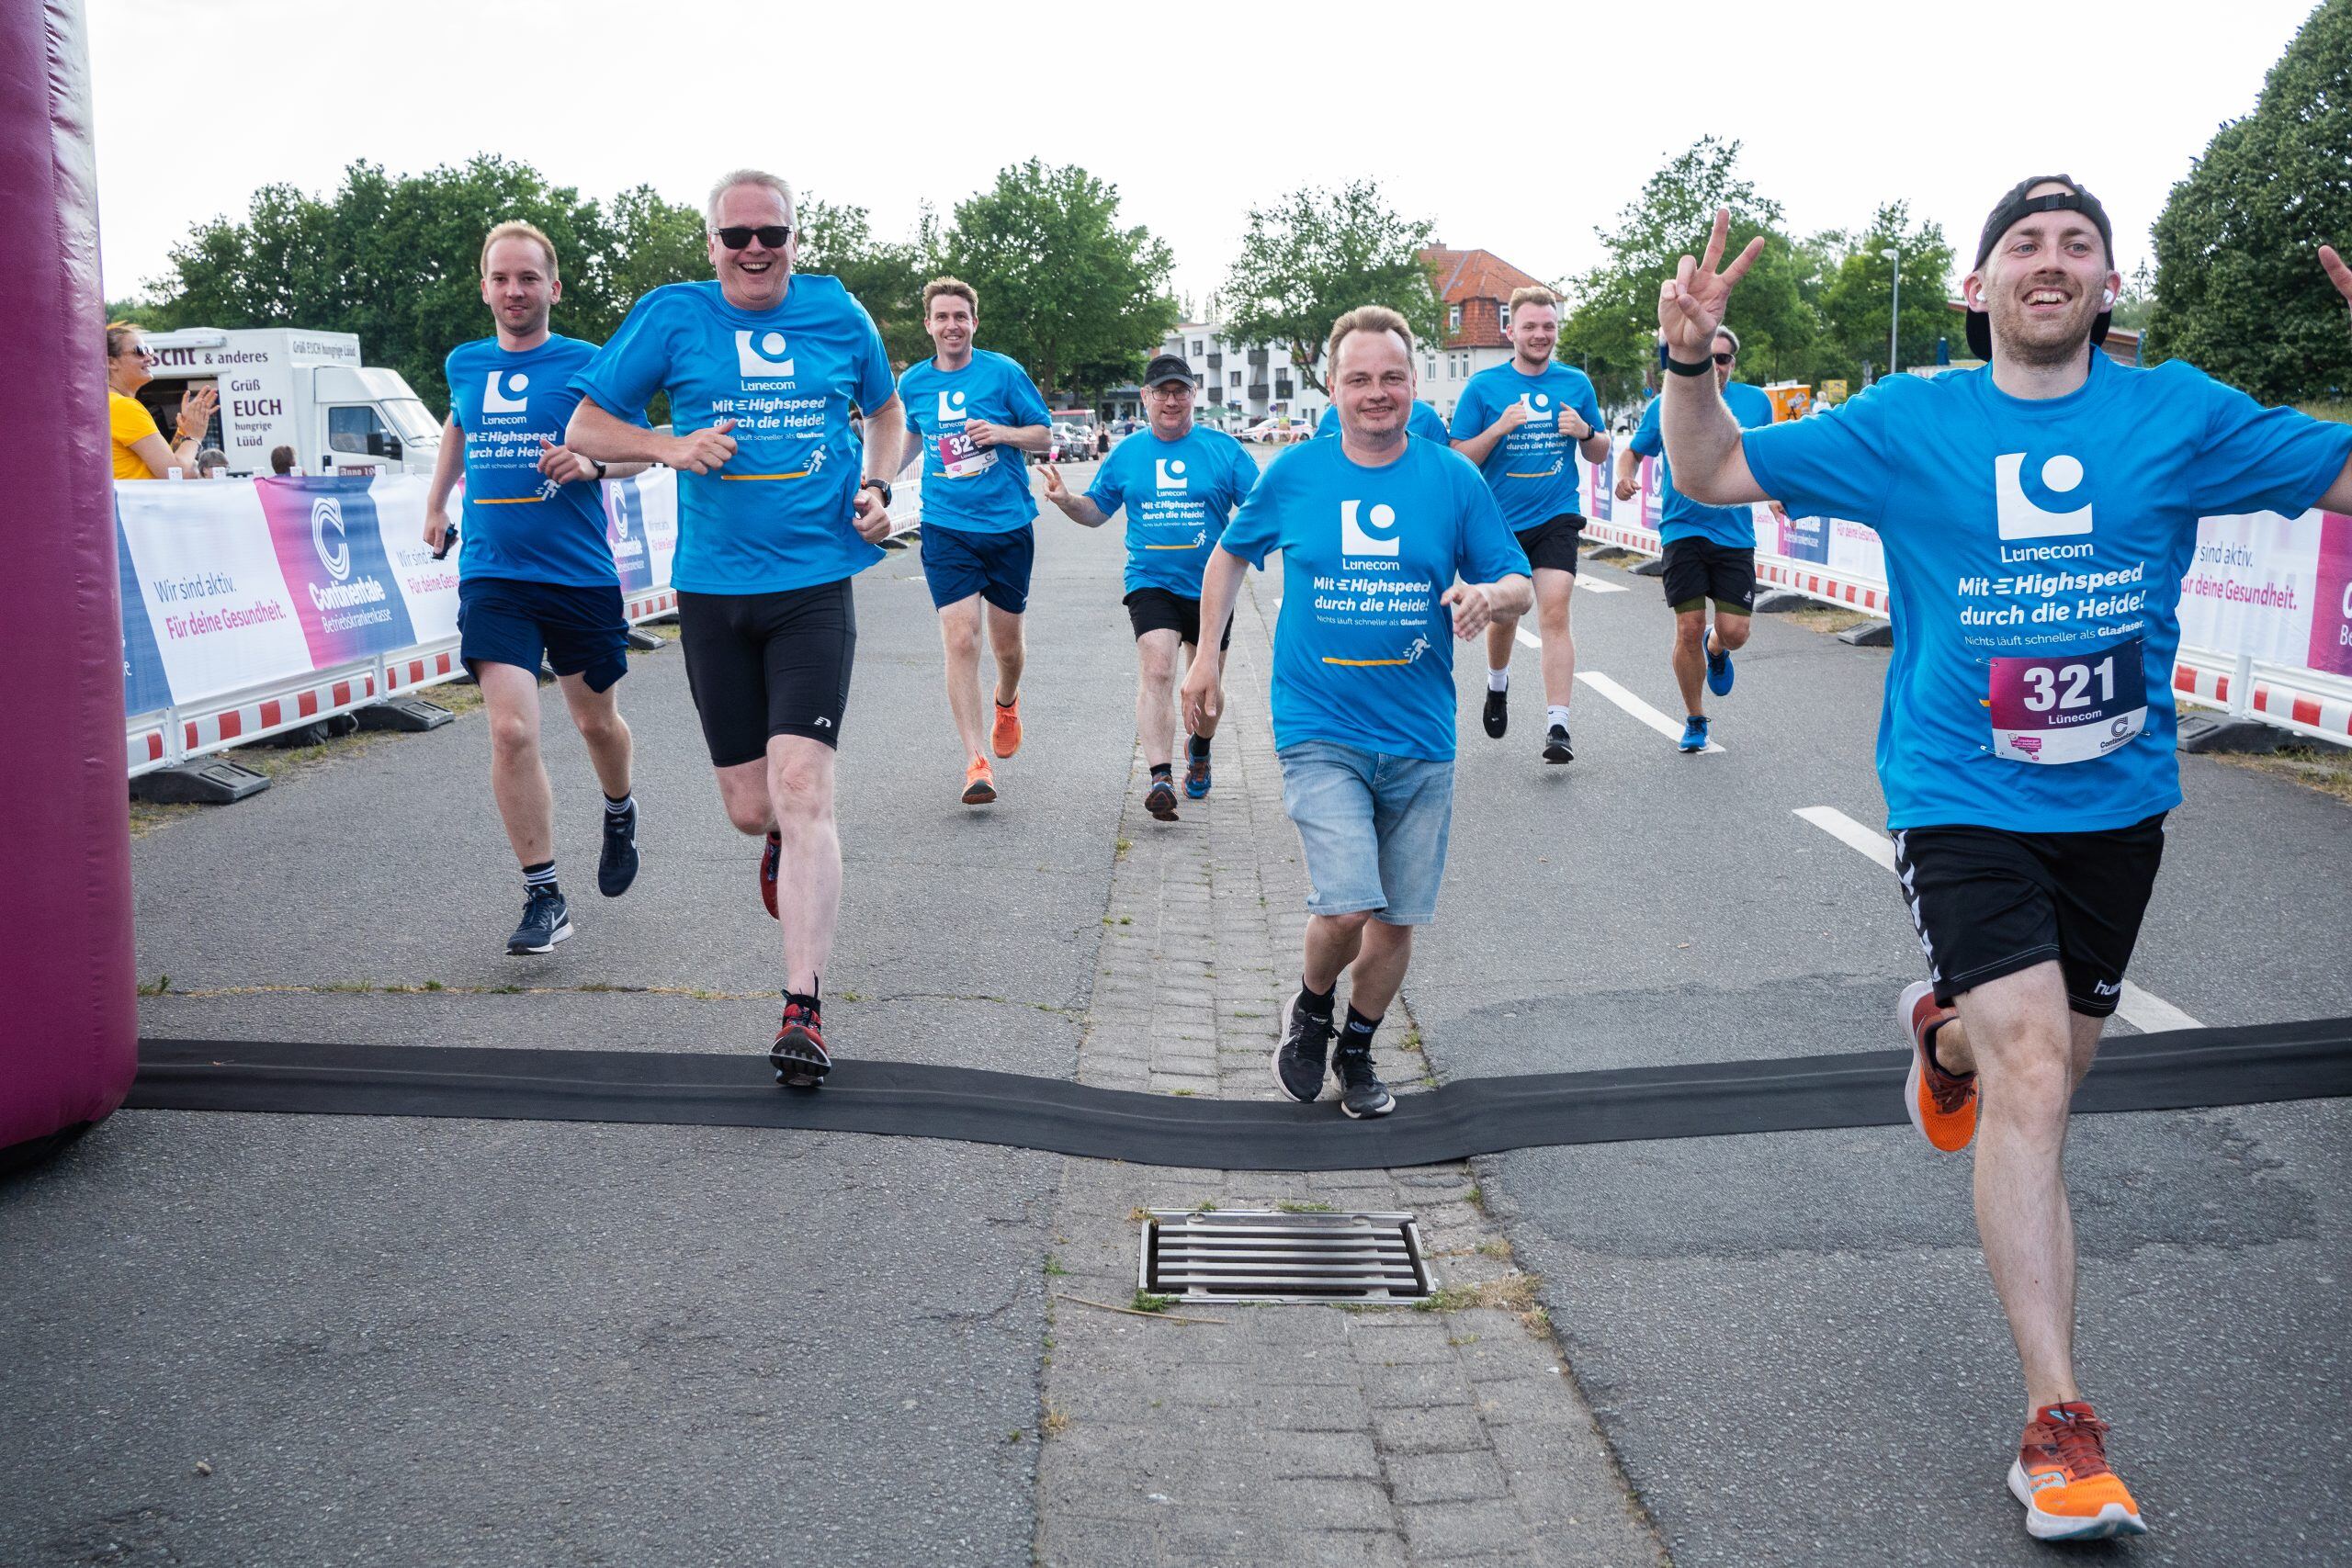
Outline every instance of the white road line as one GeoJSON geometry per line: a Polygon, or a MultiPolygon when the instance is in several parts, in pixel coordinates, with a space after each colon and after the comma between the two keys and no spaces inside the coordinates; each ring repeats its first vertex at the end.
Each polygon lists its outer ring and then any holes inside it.
{"type": "Polygon", "coordinates": [[[1515,635],[1518,641],[1523,645],[1540,650],[1542,646],[1540,637],[1527,630],[1523,625],[1516,628],[1515,635]]]}
{"type": "MultiPolygon", "coordinates": [[[[1679,740],[1684,728],[1605,674],[1581,670],[1576,672],[1576,679],[1586,683],[1643,724],[1671,739],[1679,740]]],[[[1710,740],[1704,749],[1706,753],[1721,753],[1725,749],[1710,740]]]]}
{"type": "Polygon", "coordinates": [[[1579,570],[1573,579],[1575,586],[1587,591],[1606,593],[1616,593],[1627,591],[1626,585],[1600,581],[1579,570]]]}
{"type": "MultiPolygon", "coordinates": [[[[1826,806],[1794,809],[1793,814],[1824,830],[1892,873],[1895,866],[1894,850],[1891,840],[1838,810],[1826,806]]],[[[2143,1033],[2202,1028],[2202,1023],[2174,1005],[2125,980],[2116,1014],[2143,1033]]]]}

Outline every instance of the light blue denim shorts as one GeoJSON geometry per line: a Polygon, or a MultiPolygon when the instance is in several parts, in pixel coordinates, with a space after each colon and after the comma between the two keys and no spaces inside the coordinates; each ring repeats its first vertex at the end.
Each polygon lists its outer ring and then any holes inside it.
{"type": "Polygon", "coordinates": [[[1369,910],[1385,924],[1407,926],[1427,923],[1433,918],[1446,853],[1453,788],[1453,762],[1378,753],[1329,741],[1308,740],[1283,747],[1276,753],[1283,768],[1284,806],[1300,836],[1310,884],[1307,907],[1311,914],[1329,916],[1369,910]]]}

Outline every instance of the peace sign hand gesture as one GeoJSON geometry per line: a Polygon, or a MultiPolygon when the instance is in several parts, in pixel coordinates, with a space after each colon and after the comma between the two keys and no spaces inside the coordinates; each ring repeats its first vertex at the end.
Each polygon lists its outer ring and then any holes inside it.
{"type": "Polygon", "coordinates": [[[1728,209],[1718,209],[1703,254],[1695,260],[1687,254],[1680,259],[1675,277],[1662,281],[1658,306],[1659,324],[1672,356],[1686,363],[1705,359],[1712,354],[1714,336],[1724,317],[1730,294],[1761,252],[1765,242],[1761,234],[1752,239],[1737,255],[1718,270],[1727,241],[1730,220],[1728,209]]]}

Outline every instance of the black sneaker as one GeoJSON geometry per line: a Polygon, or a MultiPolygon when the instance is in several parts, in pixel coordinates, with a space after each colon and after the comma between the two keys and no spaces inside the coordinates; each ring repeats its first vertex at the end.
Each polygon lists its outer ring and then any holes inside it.
{"type": "Polygon", "coordinates": [[[1500,739],[1508,732],[1508,693],[1489,689],[1486,695],[1483,712],[1484,729],[1490,738],[1500,739]]]}
{"type": "Polygon", "coordinates": [[[507,942],[506,952],[510,955],[528,955],[549,953],[554,945],[571,937],[573,933],[566,902],[559,890],[551,886],[529,889],[524,918],[507,942]]]}
{"type": "Polygon", "coordinates": [[[1283,1009],[1282,1034],[1272,1062],[1274,1079],[1286,1096],[1300,1102],[1312,1102],[1320,1095],[1327,1074],[1327,1056],[1335,1028],[1330,1015],[1315,1013],[1305,1008],[1303,992],[1295,993],[1283,1009]]]}
{"type": "Polygon", "coordinates": [[[608,809],[604,812],[604,831],[596,880],[600,893],[606,897],[616,897],[628,891],[638,874],[640,857],[635,841],[639,811],[633,798],[625,811],[616,813],[608,809]]]}
{"type": "Polygon", "coordinates": [[[820,1085],[832,1065],[823,1042],[820,1014],[796,1002],[786,1003],[781,1021],[769,1055],[779,1084],[789,1087],[808,1088],[820,1085]]]}
{"type": "Polygon", "coordinates": [[[1143,803],[1148,815],[1160,821],[1172,822],[1179,820],[1175,788],[1170,777],[1154,775],[1143,803]]]}
{"type": "Polygon", "coordinates": [[[1573,761],[1569,732],[1564,725],[1555,723],[1548,727],[1542,748],[1542,760],[1547,763],[1566,763],[1573,761]]]}
{"type": "Polygon", "coordinates": [[[1333,1066],[1341,1086],[1341,1109],[1349,1118],[1360,1119],[1386,1115],[1395,1109],[1395,1099],[1374,1070],[1370,1047],[1365,1045],[1353,1047],[1343,1046],[1334,1054],[1333,1066]]]}

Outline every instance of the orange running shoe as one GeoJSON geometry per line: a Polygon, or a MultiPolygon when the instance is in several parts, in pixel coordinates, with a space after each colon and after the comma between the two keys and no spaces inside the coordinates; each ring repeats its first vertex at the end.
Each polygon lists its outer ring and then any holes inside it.
{"type": "Polygon", "coordinates": [[[2008,1490],[2026,1506],[2029,1535],[2039,1540],[2083,1540],[2148,1533],[2132,1495],[2107,1464],[2104,1443],[2109,1426],[2097,1417],[2086,1402],[2075,1401],[2043,1406],[2025,1427],[2018,1457],[2007,1475],[2008,1490]]]}
{"type": "Polygon", "coordinates": [[[985,758],[974,757],[967,767],[967,784],[961,796],[962,803],[975,806],[993,803],[997,797],[990,764],[985,758]]]}
{"type": "Polygon", "coordinates": [[[1010,759],[1019,749],[1023,735],[1018,695],[1011,705],[995,704],[991,744],[995,756],[1000,759],[1010,759]]]}
{"type": "Polygon", "coordinates": [[[1905,1088],[1905,1107],[1914,1127],[1939,1152],[1958,1152],[1972,1142],[1977,1117],[1977,1080],[1975,1075],[1958,1076],[1945,1071],[1935,1060],[1926,1034],[1931,1026],[1958,1017],[1955,1010],[1938,1006],[1930,983],[1916,982],[1904,990],[1898,1002],[1897,1020],[1910,1043],[1912,1058],[1905,1088]]]}

